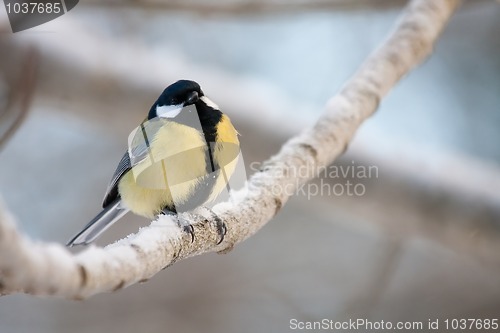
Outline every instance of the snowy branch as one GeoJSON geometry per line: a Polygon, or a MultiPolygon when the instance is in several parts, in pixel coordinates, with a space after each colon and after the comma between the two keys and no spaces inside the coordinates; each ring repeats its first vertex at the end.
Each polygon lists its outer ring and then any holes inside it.
{"type": "Polygon", "coordinates": [[[459,4],[459,0],[413,0],[408,6],[391,35],[365,62],[358,71],[334,97],[327,103],[325,111],[315,125],[287,142],[279,153],[263,164],[262,170],[252,176],[244,190],[231,194],[229,201],[214,207],[215,213],[226,223],[227,233],[223,242],[216,246],[218,239],[215,219],[188,213],[175,217],[161,217],[134,235],[103,248],[93,246],[73,256],[63,245],[34,242],[20,234],[16,228],[11,215],[0,206],[0,294],[19,292],[37,295],[55,295],[67,298],[82,299],[101,292],[113,291],[147,279],[179,260],[208,252],[227,252],[236,244],[250,237],[278,213],[288,199],[288,194],[312,177],[312,172],[305,174],[286,171],[307,168],[311,170],[328,165],[344,151],[359,125],[376,110],[380,101],[399,80],[428,55],[446,23],[459,4]],[[182,232],[175,221],[178,217],[192,222],[196,236],[193,242],[188,234],[182,232]],[[279,192],[276,188],[288,190],[279,192]]]}

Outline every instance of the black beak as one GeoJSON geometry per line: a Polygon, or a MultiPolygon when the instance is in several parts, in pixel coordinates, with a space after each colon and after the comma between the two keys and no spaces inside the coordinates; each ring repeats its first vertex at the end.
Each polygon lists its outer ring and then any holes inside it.
{"type": "Polygon", "coordinates": [[[188,95],[188,96],[184,104],[184,106],[195,104],[199,99],[199,97],[198,92],[194,91],[188,95]]]}

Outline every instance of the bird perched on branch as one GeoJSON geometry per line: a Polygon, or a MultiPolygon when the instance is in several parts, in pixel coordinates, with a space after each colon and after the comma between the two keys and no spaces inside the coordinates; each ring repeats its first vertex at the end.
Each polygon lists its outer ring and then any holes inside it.
{"type": "MultiPolygon", "coordinates": [[[[214,200],[228,184],[229,177],[234,172],[239,152],[238,134],[228,117],[220,111],[217,105],[205,96],[198,83],[186,80],[180,80],[166,88],[151,108],[146,119],[129,135],[129,148],[120,161],[105,194],[102,211],[68,242],[68,246],[87,244],[93,241],[104,231],[129,211],[148,218],[153,218],[160,214],[175,214],[194,209],[214,200]]],[[[216,218],[221,243],[226,231],[225,226],[221,220],[216,218]]],[[[184,230],[194,235],[192,227],[188,225],[183,225],[184,230]]]]}

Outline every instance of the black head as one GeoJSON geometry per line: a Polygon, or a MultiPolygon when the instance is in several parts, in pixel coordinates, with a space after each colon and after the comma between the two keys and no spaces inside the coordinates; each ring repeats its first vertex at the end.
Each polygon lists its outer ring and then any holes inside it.
{"type": "Polygon", "coordinates": [[[176,107],[180,108],[194,104],[204,95],[201,89],[199,84],[193,81],[187,80],[179,80],[166,88],[154,104],[151,109],[148,115],[148,119],[152,119],[159,116],[157,109],[159,107],[169,107],[171,106],[174,111],[176,107]]]}

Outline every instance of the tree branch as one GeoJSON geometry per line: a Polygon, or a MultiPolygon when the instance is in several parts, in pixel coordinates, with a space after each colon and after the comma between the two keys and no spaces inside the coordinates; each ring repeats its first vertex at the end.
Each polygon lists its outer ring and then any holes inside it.
{"type": "Polygon", "coordinates": [[[350,10],[364,8],[377,8],[377,9],[404,5],[405,0],[319,0],[312,1],[310,0],[258,1],[253,0],[245,1],[234,1],[221,3],[217,3],[202,1],[158,1],[154,0],[122,1],[107,0],[105,1],[89,1],[85,4],[103,7],[130,7],[156,11],[160,10],[167,11],[183,11],[190,12],[202,15],[235,15],[272,13],[273,14],[295,12],[330,10],[350,10]]]}
{"type": "Polygon", "coordinates": [[[25,59],[22,60],[22,67],[21,74],[10,82],[10,88],[0,86],[0,89],[5,88],[8,92],[0,91],[0,95],[5,94],[6,101],[0,105],[5,104],[5,108],[0,110],[0,150],[5,144],[11,138],[24,121],[30,109],[30,105],[33,98],[35,88],[37,67],[38,67],[38,53],[35,48],[31,48],[26,51],[25,59]]]}
{"type": "Polygon", "coordinates": [[[314,126],[288,141],[277,155],[266,162],[261,171],[252,176],[244,190],[231,194],[229,201],[213,207],[216,214],[226,223],[227,233],[223,242],[217,246],[216,224],[214,219],[188,213],[175,217],[162,216],[134,235],[103,248],[93,246],[74,256],[61,245],[34,242],[21,235],[17,230],[11,216],[4,211],[0,216],[0,293],[5,294],[17,292],[40,295],[54,295],[70,298],[84,298],[100,292],[113,291],[138,282],[144,281],[179,260],[208,252],[227,252],[236,244],[251,236],[276,215],[297,187],[312,178],[313,172],[305,174],[292,171],[304,168],[311,170],[328,165],[344,151],[359,125],[376,110],[380,101],[403,75],[407,73],[431,53],[433,45],[450,17],[459,4],[459,0],[415,0],[410,3],[390,36],[367,60],[337,95],[330,99],[323,114],[314,126]],[[176,218],[192,221],[196,236],[194,241],[177,227],[176,218]],[[281,192],[275,189],[288,189],[281,192]]]}

